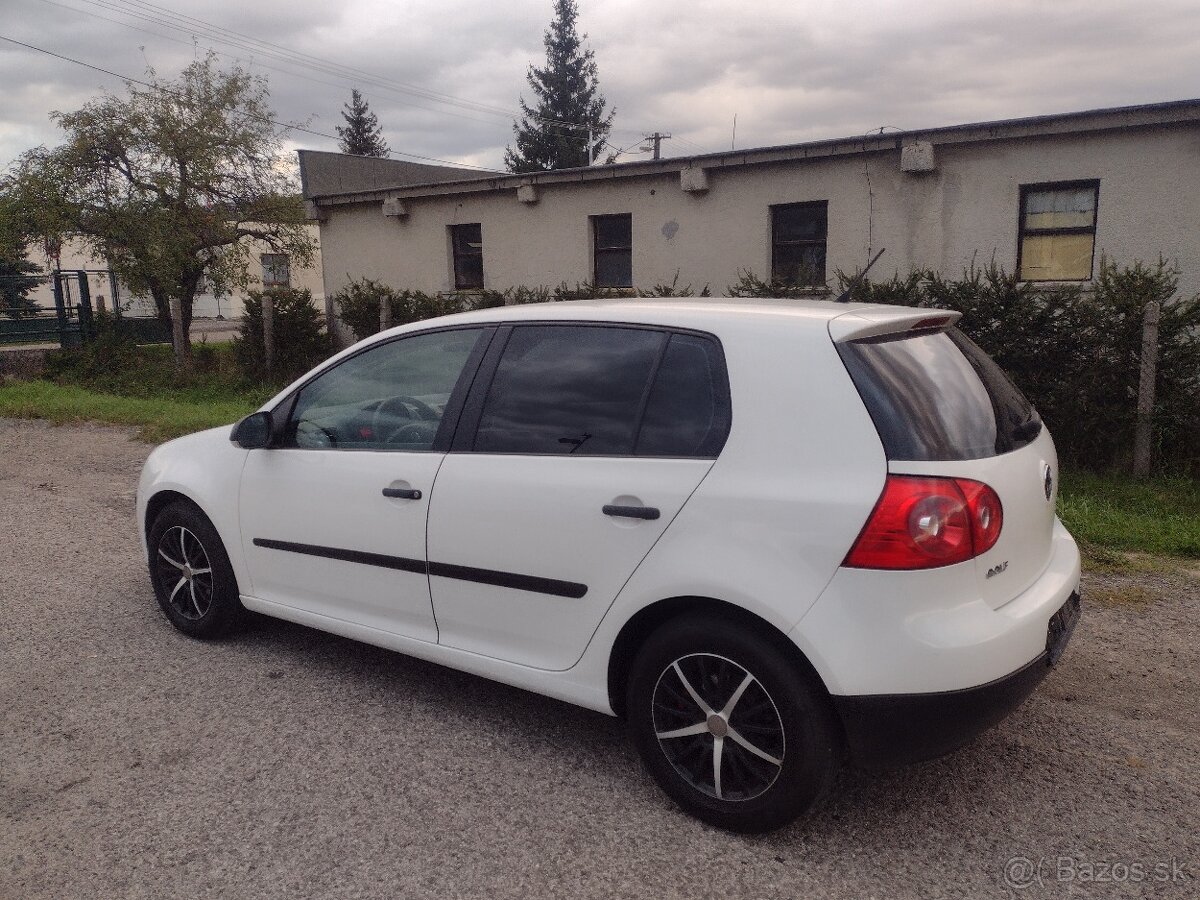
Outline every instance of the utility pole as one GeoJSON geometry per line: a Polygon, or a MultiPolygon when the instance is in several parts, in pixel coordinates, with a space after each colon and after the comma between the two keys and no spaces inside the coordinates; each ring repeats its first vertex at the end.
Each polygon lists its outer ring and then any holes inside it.
{"type": "Polygon", "coordinates": [[[661,141],[665,139],[670,139],[673,135],[656,132],[645,137],[653,142],[653,159],[656,160],[660,159],[661,141]]]}

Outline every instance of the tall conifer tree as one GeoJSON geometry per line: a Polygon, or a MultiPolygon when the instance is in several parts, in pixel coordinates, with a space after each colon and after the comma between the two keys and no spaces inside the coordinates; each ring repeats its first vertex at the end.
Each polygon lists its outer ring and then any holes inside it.
{"type": "Polygon", "coordinates": [[[351,102],[344,105],[343,117],[347,125],[336,127],[342,152],[348,154],[375,157],[386,157],[390,150],[383,138],[381,129],[376,115],[370,111],[369,106],[358,89],[353,89],[351,102]]]}
{"type": "Polygon", "coordinates": [[[574,0],[556,0],[554,17],[545,33],[546,63],[543,68],[529,67],[527,78],[537,100],[532,106],[521,97],[522,120],[513,124],[516,147],[506,150],[506,165],[511,172],[531,172],[591,165],[597,157],[610,129],[615,110],[605,112],[606,101],[600,93],[593,51],[582,46],[587,34],[580,36],[576,28],[578,9],[574,0]]]}

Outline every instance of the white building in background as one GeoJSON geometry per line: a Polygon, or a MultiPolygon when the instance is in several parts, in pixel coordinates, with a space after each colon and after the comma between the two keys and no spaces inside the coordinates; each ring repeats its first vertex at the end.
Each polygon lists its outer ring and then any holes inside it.
{"type": "MultiPolygon", "coordinates": [[[[106,262],[91,255],[81,240],[66,240],[56,259],[47,255],[41,246],[30,246],[27,258],[48,273],[56,270],[86,273],[93,309],[112,311],[114,293],[123,312],[138,315],[155,315],[153,298],[133,294],[125,285],[115,282],[108,270],[106,262]]],[[[254,240],[249,249],[250,289],[269,287],[287,287],[309,290],[317,307],[324,310],[324,291],[320,252],[316,252],[310,266],[295,266],[287,254],[279,254],[263,243],[254,240]]],[[[214,294],[209,284],[203,284],[193,303],[193,318],[238,319],[243,315],[246,290],[239,289],[219,295],[214,294]]],[[[31,298],[40,306],[50,309],[54,307],[52,288],[46,282],[32,293],[31,298]]],[[[314,225],[308,227],[313,242],[319,241],[318,228],[314,225]]],[[[67,291],[77,292],[74,279],[66,281],[67,291]]],[[[67,302],[78,303],[78,297],[73,295],[67,302]]]]}
{"type": "Polygon", "coordinates": [[[648,288],[674,280],[723,295],[741,271],[810,283],[818,296],[834,284],[837,270],[853,273],[884,247],[887,252],[870,274],[878,280],[924,266],[955,276],[969,265],[995,263],[1029,281],[1091,285],[1103,252],[1119,263],[1155,262],[1160,254],[1179,265],[1184,293],[1200,291],[1200,99],[797,144],[522,175],[482,175],[476,171],[300,150],[303,189],[310,217],[319,222],[325,296],[332,297],[351,277],[371,277],[397,288],[436,292],[591,282],[613,288],[648,288]]]}

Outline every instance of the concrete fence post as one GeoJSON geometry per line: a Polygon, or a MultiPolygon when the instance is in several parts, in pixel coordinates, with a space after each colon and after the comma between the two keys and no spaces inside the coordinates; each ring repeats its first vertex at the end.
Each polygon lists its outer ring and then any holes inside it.
{"type": "Polygon", "coordinates": [[[275,353],[274,314],[274,305],[273,298],[269,292],[265,292],[262,299],[262,315],[265,365],[268,375],[272,375],[274,371],[275,353]]]}
{"type": "Polygon", "coordinates": [[[380,332],[384,331],[391,327],[391,323],[392,319],[390,301],[387,296],[381,296],[380,301],[379,318],[380,332]]]}
{"type": "Polygon", "coordinates": [[[190,362],[185,341],[185,333],[182,312],[182,304],[180,298],[176,297],[170,299],[169,306],[172,329],[172,337],[176,366],[182,370],[187,370],[190,362]]]}
{"type": "Polygon", "coordinates": [[[1144,309],[1143,327],[1133,467],[1135,476],[1148,476],[1151,470],[1153,413],[1155,402],[1156,375],[1159,349],[1158,335],[1159,331],[1160,305],[1157,301],[1150,301],[1144,309]]]}

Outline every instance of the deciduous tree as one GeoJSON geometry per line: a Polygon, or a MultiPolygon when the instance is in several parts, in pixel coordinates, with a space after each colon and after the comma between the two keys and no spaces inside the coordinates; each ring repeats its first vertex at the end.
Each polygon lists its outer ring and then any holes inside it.
{"type": "Polygon", "coordinates": [[[249,248],[257,241],[303,265],[310,262],[314,248],[293,177],[281,154],[286,127],[273,121],[266,80],[237,67],[222,71],[211,54],[187,67],[176,80],[161,79],[151,70],[145,83],[127,82],[125,95],[103,94],[76,112],[51,114],[66,134],[66,142],[52,150],[41,146],[22,155],[12,181],[14,194],[37,235],[45,239],[79,238],[96,258],[104,259],[132,292],[151,295],[161,316],[169,319],[171,300],[180,300],[184,338],[175,353],[182,364],[190,358],[189,328],[193,301],[203,277],[218,291],[249,284],[249,248]]]}

